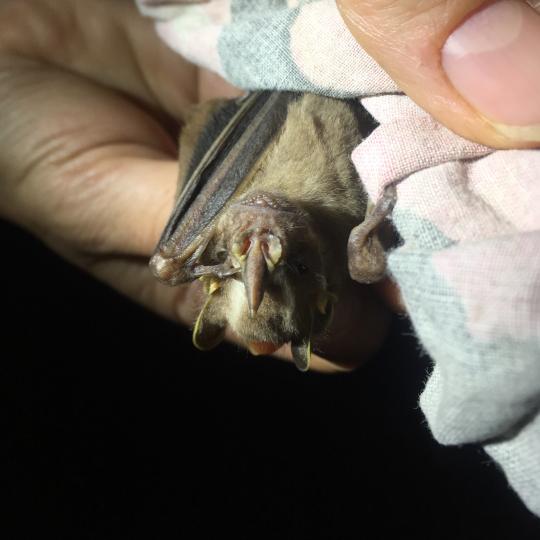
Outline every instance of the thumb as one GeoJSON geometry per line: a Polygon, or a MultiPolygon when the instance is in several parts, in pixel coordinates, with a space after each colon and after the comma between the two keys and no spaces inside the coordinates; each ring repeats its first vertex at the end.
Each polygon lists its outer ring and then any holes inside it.
{"type": "Polygon", "coordinates": [[[421,2],[410,0],[338,0],[338,5],[346,24],[365,50],[379,63],[411,98],[446,126],[463,137],[494,147],[534,147],[540,144],[540,1],[503,0],[488,3],[484,0],[428,0],[421,2]]]}

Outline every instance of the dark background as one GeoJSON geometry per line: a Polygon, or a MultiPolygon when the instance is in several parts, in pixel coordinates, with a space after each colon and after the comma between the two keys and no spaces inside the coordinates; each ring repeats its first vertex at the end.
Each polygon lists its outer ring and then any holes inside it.
{"type": "Polygon", "coordinates": [[[1,385],[3,428],[1,485],[10,502],[1,507],[0,536],[9,539],[50,536],[56,539],[209,538],[215,526],[234,538],[320,538],[540,539],[540,524],[507,487],[505,478],[479,447],[443,448],[433,441],[416,401],[429,369],[429,359],[421,354],[406,320],[395,319],[389,341],[374,362],[352,374],[335,376],[299,373],[291,366],[272,359],[255,360],[236,348],[224,346],[212,353],[200,353],[192,348],[189,333],[143,310],[61,261],[26,234],[0,222],[2,302],[2,342],[1,385]]]}

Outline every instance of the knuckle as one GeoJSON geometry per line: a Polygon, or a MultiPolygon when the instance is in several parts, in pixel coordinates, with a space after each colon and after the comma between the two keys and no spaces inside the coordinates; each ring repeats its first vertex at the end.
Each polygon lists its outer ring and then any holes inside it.
{"type": "Polygon", "coordinates": [[[13,53],[36,58],[42,58],[52,53],[58,53],[66,50],[67,37],[74,24],[73,15],[73,10],[69,8],[69,3],[32,0],[4,0],[0,5],[0,51],[13,53]],[[63,9],[59,9],[59,3],[63,9]]]}

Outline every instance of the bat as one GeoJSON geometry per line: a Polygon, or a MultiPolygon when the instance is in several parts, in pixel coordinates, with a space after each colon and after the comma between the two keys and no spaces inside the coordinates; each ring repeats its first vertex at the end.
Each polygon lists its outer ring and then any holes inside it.
{"type": "Polygon", "coordinates": [[[375,126],[374,120],[357,100],[342,100],[306,93],[260,91],[250,93],[236,100],[219,100],[196,107],[180,135],[179,181],[175,207],[150,262],[151,271],[161,281],[172,286],[199,279],[204,283],[205,301],[193,329],[193,345],[206,351],[220,343],[228,326],[253,354],[268,354],[289,342],[296,367],[303,371],[309,368],[312,338],[323,333],[331,320],[333,309],[349,276],[364,284],[380,280],[385,274],[386,256],[376,231],[392,210],[395,200],[395,188],[388,188],[375,205],[370,202],[350,159],[351,152],[375,126]]]}

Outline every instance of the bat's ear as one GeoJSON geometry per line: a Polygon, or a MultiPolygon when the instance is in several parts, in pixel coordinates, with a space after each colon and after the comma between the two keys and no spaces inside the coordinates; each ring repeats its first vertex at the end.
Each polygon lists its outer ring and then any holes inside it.
{"type": "Polygon", "coordinates": [[[211,306],[212,296],[209,296],[202,309],[195,323],[192,336],[193,344],[199,349],[204,351],[209,350],[217,346],[223,340],[226,327],[225,323],[219,318],[213,317],[211,306]]]}
{"type": "Polygon", "coordinates": [[[291,351],[295,365],[301,371],[307,371],[309,368],[311,356],[311,343],[310,338],[306,338],[301,340],[291,342],[291,351]]]}
{"type": "Polygon", "coordinates": [[[377,234],[385,220],[391,213],[395,205],[397,198],[396,186],[392,184],[387,186],[375,205],[368,208],[365,220],[351,231],[348,242],[348,264],[351,277],[361,283],[373,283],[383,278],[386,270],[386,254],[377,234]]]}

